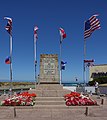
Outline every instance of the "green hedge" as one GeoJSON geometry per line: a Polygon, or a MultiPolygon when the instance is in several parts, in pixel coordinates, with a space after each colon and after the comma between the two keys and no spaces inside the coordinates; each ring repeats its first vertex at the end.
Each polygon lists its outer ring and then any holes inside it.
{"type": "Polygon", "coordinates": [[[91,86],[95,84],[95,80],[96,81],[100,84],[106,84],[107,82],[107,76],[104,77],[94,78],[93,81],[89,81],[89,85],[91,86]]]}
{"type": "MultiPolygon", "coordinates": [[[[36,83],[32,82],[12,82],[13,87],[14,86],[25,85],[34,85],[36,83]]],[[[9,86],[10,84],[10,82],[0,82],[0,86],[9,86]]]]}

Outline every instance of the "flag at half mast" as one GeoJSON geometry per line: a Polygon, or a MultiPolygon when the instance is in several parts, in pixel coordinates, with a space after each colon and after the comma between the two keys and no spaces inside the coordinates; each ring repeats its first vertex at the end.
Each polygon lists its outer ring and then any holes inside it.
{"type": "Polygon", "coordinates": [[[85,26],[84,35],[84,39],[85,39],[91,36],[92,33],[96,30],[101,28],[99,19],[95,18],[98,16],[97,14],[92,16],[86,21],[85,22],[85,26]]]}
{"type": "Polygon", "coordinates": [[[63,28],[59,28],[59,30],[61,37],[60,43],[62,43],[62,41],[65,37],[66,39],[66,34],[63,28]]]}
{"type": "Polygon", "coordinates": [[[4,17],[4,19],[8,20],[7,25],[6,24],[5,28],[10,35],[12,35],[12,18],[8,17],[4,17]]]}

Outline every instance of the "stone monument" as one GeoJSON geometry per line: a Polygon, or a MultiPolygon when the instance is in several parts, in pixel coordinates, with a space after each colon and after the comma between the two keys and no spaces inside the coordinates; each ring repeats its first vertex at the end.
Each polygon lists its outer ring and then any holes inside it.
{"type": "Polygon", "coordinates": [[[38,84],[36,84],[35,89],[30,90],[29,92],[31,93],[33,92],[37,94],[37,97],[62,97],[66,94],[70,92],[70,91],[63,89],[63,85],[58,84],[60,83],[59,80],[59,75],[58,60],[58,55],[56,54],[41,54],[40,57],[40,72],[38,80],[38,84]]]}
{"type": "Polygon", "coordinates": [[[58,84],[59,82],[59,77],[58,62],[58,55],[56,54],[41,54],[40,57],[40,72],[38,81],[41,85],[41,83],[48,84],[58,84]]]}

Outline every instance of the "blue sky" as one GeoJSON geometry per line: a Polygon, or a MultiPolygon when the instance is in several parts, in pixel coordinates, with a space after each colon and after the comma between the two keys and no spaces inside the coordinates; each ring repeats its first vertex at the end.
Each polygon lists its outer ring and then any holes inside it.
{"type": "Polygon", "coordinates": [[[9,35],[4,28],[8,21],[2,19],[5,16],[10,16],[13,20],[13,50],[12,57],[13,63],[12,61],[13,73],[13,80],[30,80],[28,81],[34,80],[34,64],[33,41],[33,29],[36,24],[39,28],[38,32],[37,51],[37,59],[38,63],[37,68],[37,72],[39,75],[39,68],[40,54],[59,54],[59,39],[60,41],[59,28],[63,27],[68,37],[63,41],[62,46],[62,59],[67,62],[66,69],[63,73],[63,82],[75,82],[75,77],[77,77],[79,82],[83,81],[83,54],[84,36],[83,38],[84,32],[84,21],[88,19],[94,14],[98,13],[99,15],[98,17],[101,23],[101,29],[94,32],[91,37],[87,39],[86,48],[87,46],[86,55],[86,59],[95,59],[95,64],[107,64],[107,57],[106,53],[107,49],[107,11],[107,1],[105,0],[48,0],[16,0],[18,1],[12,0],[0,0],[0,80],[4,81],[5,80],[9,80],[10,77],[9,66],[4,63],[5,58],[9,55],[9,35]]]}

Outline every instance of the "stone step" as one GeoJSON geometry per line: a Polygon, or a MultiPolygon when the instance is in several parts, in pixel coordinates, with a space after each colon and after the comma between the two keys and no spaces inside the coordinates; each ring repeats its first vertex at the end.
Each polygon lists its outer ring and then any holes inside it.
{"type": "Polygon", "coordinates": [[[29,93],[36,93],[37,97],[62,97],[66,94],[68,94],[72,91],[64,89],[63,90],[63,85],[57,84],[39,84],[35,86],[35,89],[33,89],[29,90],[29,93]]]}
{"type": "Polygon", "coordinates": [[[54,101],[50,100],[52,101],[37,101],[36,100],[35,105],[65,105],[65,101],[54,101]]]}
{"type": "Polygon", "coordinates": [[[63,85],[57,84],[39,84],[37,85],[36,86],[36,90],[62,90],[63,89],[63,85]]]}
{"type": "Polygon", "coordinates": [[[3,119],[1,120],[13,119],[14,117],[14,111],[13,107],[6,106],[2,106],[1,108],[0,106],[0,120],[3,119]]]}
{"type": "Polygon", "coordinates": [[[50,100],[55,101],[64,101],[64,97],[36,97],[36,101],[52,101],[50,100]]]}
{"type": "Polygon", "coordinates": [[[61,90],[56,90],[58,89],[54,90],[41,90],[33,89],[28,91],[30,92],[28,93],[36,93],[37,97],[62,97],[66,94],[69,94],[71,91],[63,89],[61,90]]]}
{"type": "Polygon", "coordinates": [[[69,107],[65,105],[34,105],[33,108],[36,109],[68,109],[69,107]]]}

